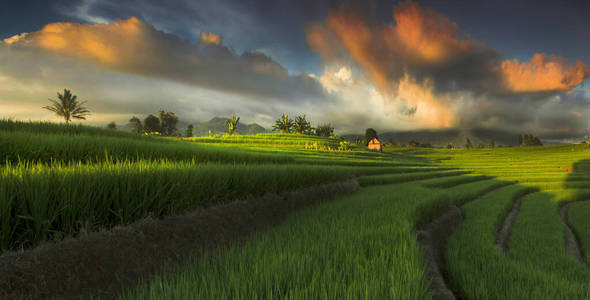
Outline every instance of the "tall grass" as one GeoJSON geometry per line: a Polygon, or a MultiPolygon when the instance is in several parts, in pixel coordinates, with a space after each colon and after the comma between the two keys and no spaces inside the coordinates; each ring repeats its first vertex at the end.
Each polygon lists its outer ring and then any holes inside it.
{"type": "Polygon", "coordinates": [[[42,134],[18,131],[0,131],[0,164],[10,162],[14,163],[21,162],[76,162],[80,161],[88,163],[113,162],[136,160],[155,160],[213,162],[238,163],[286,163],[294,161],[290,156],[279,153],[265,153],[248,150],[214,146],[215,145],[202,145],[156,138],[146,139],[133,139],[109,136],[53,134],[42,134]]]}
{"type": "Polygon", "coordinates": [[[199,207],[204,207],[240,198],[290,190],[348,178],[352,173],[350,169],[333,167],[319,167],[299,165],[237,165],[197,164],[193,162],[158,162],[140,161],[131,163],[123,162],[118,164],[102,163],[91,165],[77,164],[33,165],[6,166],[0,170],[0,219],[2,223],[0,230],[0,248],[4,250],[32,245],[45,240],[57,239],[84,230],[94,230],[131,222],[147,216],[162,216],[186,212],[199,207]]]}
{"type": "Polygon", "coordinates": [[[106,128],[77,124],[56,123],[41,121],[19,121],[7,119],[0,119],[0,131],[21,132],[25,132],[41,134],[52,134],[75,135],[106,136],[116,137],[149,139],[149,137],[138,135],[127,131],[117,130],[111,130],[106,128]]]}

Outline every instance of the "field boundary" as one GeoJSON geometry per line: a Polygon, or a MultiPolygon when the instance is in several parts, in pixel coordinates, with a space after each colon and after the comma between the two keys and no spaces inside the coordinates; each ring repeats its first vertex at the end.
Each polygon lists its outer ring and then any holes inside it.
{"type": "Polygon", "coordinates": [[[427,267],[427,273],[431,282],[430,291],[432,295],[432,299],[441,300],[449,300],[458,298],[449,285],[446,274],[446,265],[444,255],[447,241],[452,234],[456,227],[462,223],[463,217],[461,207],[469,203],[475,202],[492,193],[506,186],[515,183],[508,183],[505,185],[495,187],[469,201],[465,202],[458,206],[454,205],[447,208],[430,222],[422,227],[417,231],[418,237],[418,242],[421,246],[424,252],[424,256],[427,267]]]}
{"type": "Polygon", "coordinates": [[[236,201],[226,204],[196,211],[185,215],[167,217],[159,220],[147,218],[127,226],[116,227],[112,230],[54,243],[47,243],[33,249],[19,252],[8,252],[0,255],[0,299],[43,298],[86,298],[92,296],[107,297],[111,298],[126,288],[132,287],[142,281],[147,281],[154,275],[165,270],[163,265],[177,265],[191,258],[206,255],[216,249],[244,240],[253,233],[280,223],[290,212],[306,206],[342,195],[355,193],[361,188],[356,178],[344,181],[299,189],[293,191],[236,201]]]}
{"type": "Polygon", "coordinates": [[[502,221],[500,229],[498,231],[496,241],[496,245],[500,251],[504,252],[508,252],[508,243],[516,218],[517,217],[521,207],[522,201],[526,196],[531,195],[528,193],[519,197],[518,197],[512,201],[512,205],[509,212],[505,216],[502,221]]]}
{"type": "Polygon", "coordinates": [[[564,224],[565,229],[565,247],[568,253],[572,255],[575,259],[581,263],[585,262],[584,261],[584,257],[580,245],[579,240],[576,236],[569,223],[568,214],[569,207],[573,204],[580,201],[572,201],[574,202],[569,202],[561,206],[559,210],[559,214],[564,224]]]}

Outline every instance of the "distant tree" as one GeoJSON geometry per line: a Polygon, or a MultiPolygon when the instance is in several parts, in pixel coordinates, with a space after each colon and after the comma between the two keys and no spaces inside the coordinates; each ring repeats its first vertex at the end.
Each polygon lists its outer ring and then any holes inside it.
{"type": "Polygon", "coordinates": [[[310,122],[306,120],[306,115],[301,115],[303,116],[297,116],[293,124],[295,133],[302,134],[308,134],[312,131],[312,127],[310,122]]]}
{"type": "Polygon", "coordinates": [[[470,149],[473,148],[473,145],[470,139],[468,138],[466,138],[466,142],[465,147],[466,149],[470,149]]]}
{"type": "Polygon", "coordinates": [[[522,146],[523,144],[523,138],[522,134],[519,134],[518,137],[518,146],[522,146]]]}
{"type": "Polygon", "coordinates": [[[240,118],[235,116],[237,115],[234,112],[231,120],[226,120],[226,124],[228,127],[228,134],[231,135],[237,134],[236,133],[240,118]]]}
{"type": "Polygon", "coordinates": [[[367,145],[371,139],[375,138],[379,138],[378,137],[376,130],[372,128],[367,128],[365,134],[365,140],[364,138],[365,145],[367,145]]]}
{"type": "Polygon", "coordinates": [[[411,147],[419,147],[420,145],[420,143],[416,141],[412,140],[413,141],[410,141],[408,145],[411,147]]]}
{"type": "Polygon", "coordinates": [[[483,143],[479,143],[477,146],[477,148],[481,149],[486,147],[485,146],[483,143]]]}
{"type": "Polygon", "coordinates": [[[168,110],[159,110],[158,113],[159,115],[160,127],[163,135],[169,136],[173,136],[176,132],[177,130],[176,126],[179,120],[175,113],[167,111],[168,110]]]}
{"type": "Polygon", "coordinates": [[[493,140],[491,140],[489,144],[489,148],[495,148],[495,141],[493,140]]]}
{"type": "Polygon", "coordinates": [[[144,132],[149,133],[161,132],[160,121],[160,119],[152,114],[150,114],[145,118],[143,128],[144,132]]]}
{"type": "Polygon", "coordinates": [[[326,124],[321,125],[316,128],[316,134],[317,136],[326,137],[330,137],[334,135],[334,128],[330,123],[326,123],[326,124]]]}
{"type": "Polygon", "coordinates": [[[86,101],[79,102],[76,95],[73,95],[70,90],[64,89],[64,94],[57,93],[58,101],[51,99],[48,100],[53,103],[51,104],[53,105],[45,106],[43,108],[53,112],[58,116],[63,117],[66,123],[70,123],[72,118],[82,120],[86,120],[86,116],[90,115],[89,110],[83,106],[86,102],[86,101]]]}
{"type": "Polygon", "coordinates": [[[543,146],[543,145],[539,138],[538,137],[534,137],[534,145],[537,146],[543,146]]]}
{"type": "Polygon", "coordinates": [[[289,133],[291,133],[294,125],[293,120],[289,118],[287,114],[283,114],[280,118],[275,121],[275,125],[271,128],[278,131],[282,134],[289,133]]]}
{"type": "Polygon", "coordinates": [[[131,127],[131,131],[135,133],[142,133],[143,131],[143,127],[142,123],[140,119],[134,116],[129,120],[131,127]]]}
{"type": "Polygon", "coordinates": [[[454,149],[454,146],[450,143],[448,144],[447,144],[446,148],[449,149],[454,149]]]}
{"type": "Polygon", "coordinates": [[[193,136],[193,132],[194,126],[191,124],[189,124],[186,129],[185,134],[186,137],[191,137],[193,136]]]}
{"type": "Polygon", "coordinates": [[[113,121],[109,123],[108,122],[107,127],[108,129],[115,130],[117,129],[116,123],[113,121]]]}

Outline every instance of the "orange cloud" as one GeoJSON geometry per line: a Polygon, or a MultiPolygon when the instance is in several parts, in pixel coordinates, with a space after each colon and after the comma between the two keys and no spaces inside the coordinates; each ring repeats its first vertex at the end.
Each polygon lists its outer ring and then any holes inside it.
{"type": "Polygon", "coordinates": [[[573,65],[569,66],[566,58],[553,56],[548,57],[544,54],[537,53],[527,62],[520,63],[517,59],[503,61],[501,65],[503,76],[510,91],[517,92],[536,92],[567,91],[584,82],[590,75],[590,68],[579,60],[573,65]]]}
{"type": "Polygon", "coordinates": [[[209,33],[203,32],[201,32],[200,35],[200,41],[202,41],[210,44],[219,45],[217,46],[221,45],[222,41],[222,39],[220,35],[210,32],[209,33]]]}
{"type": "Polygon", "coordinates": [[[366,78],[383,94],[390,98],[395,96],[400,81],[408,75],[419,83],[430,81],[436,92],[468,91],[477,94],[501,95],[526,92],[558,92],[567,91],[581,83],[590,76],[589,68],[580,61],[569,67],[565,59],[541,54],[536,54],[529,62],[521,63],[516,60],[502,61],[498,51],[471,39],[460,39],[458,25],[431,9],[423,9],[415,2],[405,2],[394,7],[393,14],[394,24],[387,24],[374,20],[369,20],[356,11],[340,10],[328,16],[324,23],[310,27],[307,31],[307,41],[311,49],[324,58],[328,63],[342,62],[346,56],[362,69],[366,78]]]}
{"type": "Polygon", "coordinates": [[[39,31],[20,35],[4,40],[0,46],[25,51],[29,50],[41,53],[50,53],[91,63],[101,68],[129,74],[160,78],[225,92],[253,95],[257,98],[291,99],[296,98],[321,98],[325,96],[320,84],[305,74],[299,77],[289,75],[287,70],[269,57],[260,52],[250,51],[238,54],[230,48],[222,45],[222,37],[214,33],[201,32],[197,43],[191,43],[176,36],[159,31],[154,26],[134,17],[124,20],[119,20],[111,24],[82,24],[65,22],[48,24],[39,31]]]}

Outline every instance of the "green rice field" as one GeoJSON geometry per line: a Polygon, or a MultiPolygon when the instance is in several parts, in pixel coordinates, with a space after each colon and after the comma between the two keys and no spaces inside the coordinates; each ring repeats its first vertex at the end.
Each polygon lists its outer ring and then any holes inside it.
{"type": "MultiPolygon", "coordinates": [[[[355,144],[345,149],[337,138],[323,138],[300,135],[261,134],[253,136],[209,137],[182,139],[144,136],[92,127],[9,121],[0,121],[0,254],[13,255],[75,239],[89,232],[104,232],[148,218],[162,219],[210,209],[239,200],[249,201],[270,194],[278,194],[354,179],[362,187],[356,192],[291,211],[282,222],[258,231],[238,242],[233,242],[202,255],[195,255],[180,265],[165,262],[155,274],[148,274],[106,298],[135,299],[429,299],[437,296],[425,246],[419,241],[418,234],[452,207],[460,209],[459,219],[440,249],[442,262],[438,267],[445,285],[456,299],[590,299],[590,291],[590,197],[590,149],[583,145],[496,148],[492,149],[423,149],[388,147],[378,154],[355,144]]],[[[0,298],[9,292],[0,283],[0,298]]]]}

